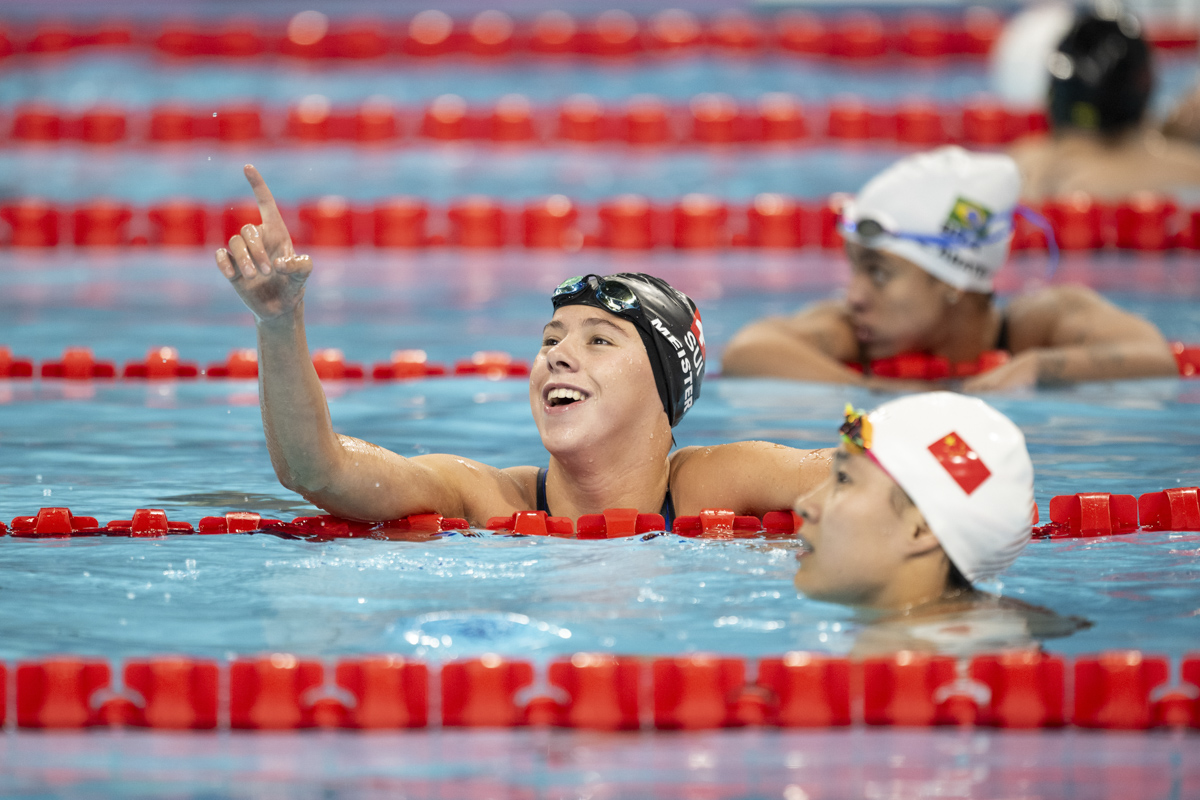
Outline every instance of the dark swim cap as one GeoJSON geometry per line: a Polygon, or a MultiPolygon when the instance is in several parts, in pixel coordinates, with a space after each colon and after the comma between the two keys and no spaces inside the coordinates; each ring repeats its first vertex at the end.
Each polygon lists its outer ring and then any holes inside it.
{"type": "Polygon", "coordinates": [[[1094,130],[1107,135],[1118,134],[1139,124],[1143,118],[1153,85],[1153,72],[1150,49],[1142,36],[1140,23],[1135,17],[1118,8],[1098,7],[1097,11],[1082,12],[1047,63],[1052,78],[1049,96],[1049,114],[1053,128],[1094,130]]]}
{"type": "Polygon", "coordinates": [[[705,346],[700,314],[694,302],[662,279],[642,273],[618,273],[604,277],[591,274],[564,281],[553,293],[552,302],[555,309],[570,305],[587,305],[607,311],[633,323],[638,331],[648,355],[662,404],[673,428],[698,398],[705,369],[705,346]]]}

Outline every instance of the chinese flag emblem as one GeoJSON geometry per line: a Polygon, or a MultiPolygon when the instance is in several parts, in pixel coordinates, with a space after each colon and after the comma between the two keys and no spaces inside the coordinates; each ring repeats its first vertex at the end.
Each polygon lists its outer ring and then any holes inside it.
{"type": "Polygon", "coordinates": [[[991,475],[990,471],[974,450],[956,433],[952,432],[931,445],[927,448],[968,496],[991,475]]]}

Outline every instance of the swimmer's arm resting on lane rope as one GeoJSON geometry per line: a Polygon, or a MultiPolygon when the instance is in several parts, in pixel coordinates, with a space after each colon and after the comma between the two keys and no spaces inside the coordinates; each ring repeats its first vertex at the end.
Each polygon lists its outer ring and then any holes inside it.
{"type": "Polygon", "coordinates": [[[1009,363],[964,382],[963,390],[974,392],[1037,385],[1049,386],[1084,381],[1129,379],[1160,376],[1167,377],[1178,374],[1177,366],[1166,339],[1153,324],[1110,303],[1094,291],[1083,286],[1057,286],[1014,299],[1007,310],[1014,356],[1009,363]]]}
{"type": "Polygon", "coordinates": [[[929,382],[864,375],[845,364],[859,360],[859,347],[843,302],[829,301],[803,309],[790,317],[770,317],[754,321],[737,332],[723,353],[721,366],[723,374],[729,376],[786,378],[795,380],[854,385],[882,391],[928,391],[934,384],[929,382]]]}
{"type": "Polygon", "coordinates": [[[469,518],[475,524],[480,509],[524,505],[517,469],[504,471],[452,455],[431,455],[407,459],[383,448],[334,432],[322,387],[312,364],[304,329],[303,298],[312,263],[308,256],[295,254],[290,236],[264,179],[249,164],[244,170],[262,213],[262,226],[248,225],[229,240],[229,248],[216,251],[218,267],[256,317],[259,351],[260,400],[265,434],[272,464],[281,483],[332,514],[354,519],[382,520],[429,512],[469,518]]]}

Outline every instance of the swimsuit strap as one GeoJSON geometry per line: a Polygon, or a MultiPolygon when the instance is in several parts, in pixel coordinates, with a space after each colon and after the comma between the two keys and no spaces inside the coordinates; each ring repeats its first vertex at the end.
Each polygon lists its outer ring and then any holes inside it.
{"type": "Polygon", "coordinates": [[[538,473],[537,486],[537,497],[536,501],[537,505],[536,510],[546,512],[547,516],[551,516],[546,497],[546,481],[548,472],[548,468],[540,468],[538,473]]]}
{"type": "Polygon", "coordinates": [[[675,514],[672,495],[669,484],[660,513],[664,520],[665,524],[665,529],[668,533],[672,530],[675,514]]]}
{"type": "Polygon", "coordinates": [[[993,349],[1008,352],[1010,352],[1009,333],[1009,321],[1006,313],[1001,312],[1001,322],[996,341],[993,349]]]}
{"type": "MultiPolygon", "coordinates": [[[[540,468],[538,473],[537,486],[537,506],[536,510],[545,512],[548,516],[552,516],[548,506],[546,494],[546,483],[548,468],[540,468]]],[[[664,520],[666,531],[672,530],[675,514],[673,502],[669,484],[660,513],[664,520]]]]}

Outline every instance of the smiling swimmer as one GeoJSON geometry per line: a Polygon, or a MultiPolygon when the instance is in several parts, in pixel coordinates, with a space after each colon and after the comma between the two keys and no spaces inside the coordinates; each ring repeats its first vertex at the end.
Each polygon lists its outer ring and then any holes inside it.
{"type": "Polygon", "coordinates": [[[872,374],[872,362],[905,354],[939,357],[952,364],[976,364],[988,350],[1010,355],[1008,362],[963,382],[965,391],[982,391],[1040,384],[1178,374],[1168,343],[1151,323],[1112,305],[1091,289],[1080,286],[1056,286],[1017,296],[1002,310],[993,303],[994,278],[1008,256],[1021,181],[1014,161],[1003,154],[974,154],[957,147],[945,147],[903,159],[873,178],[843,210],[842,225],[852,274],[844,298],[806,308],[789,318],[768,318],[751,323],[736,334],[723,355],[722,368],[726,375],[767,376],[864,385],[893,390],[906,384],[872,374]]]}
{"type": "Polygon", "coordinates": [[[945,391],[912,395],[886,403],[867,415],[847,408],[841,447],[835,452],[829,481],[794,505],[804,520],[795,587],[810,598],[857,607],[872,623],[859,638],[857,650],[933,649],[946,652],[1030,645],[1031,639],[1068,634],[1086,622],[976,589],[974,583],[992,579],[1009,567],[1030,540],[1034,504],[1032,464],[1021,431],[1007,418],[981,400],[945,391]]]}
{"type": "Polygon", "coordinates": [[[309,256],[297,255],[270,191],[256,169],[244,168],[264,219],[261,226],[247,225],[216,253],[217,264],[256,318],[259,352],[260,402],[268,450],[280,483],[332,514],[359,520],[388,520],[424,512],[464,518],[479,527],[489,518],[537,508],[572,518],[610,508],[635,508],[644,513],[662,513],[669,528],[674,514],[693,515],[710,506],[753,515],[791,506],[796,496],[809,492],[825,478],[830,452],[798,450],[762,441],[673,450],[672,428],[698,399],[705,368],[705,348],[699,312],[691,300],[656,277],[630,273],[572,278],[554,290],[552,319],[546,324],[529,380],[530,409],[549,457],[548,467],[520,466],[501,469],[455,455],[433,454],[409,458],[334,431],[327,403],[308,350],[303,319],[305,284],[313,268],[309,256]]]}

